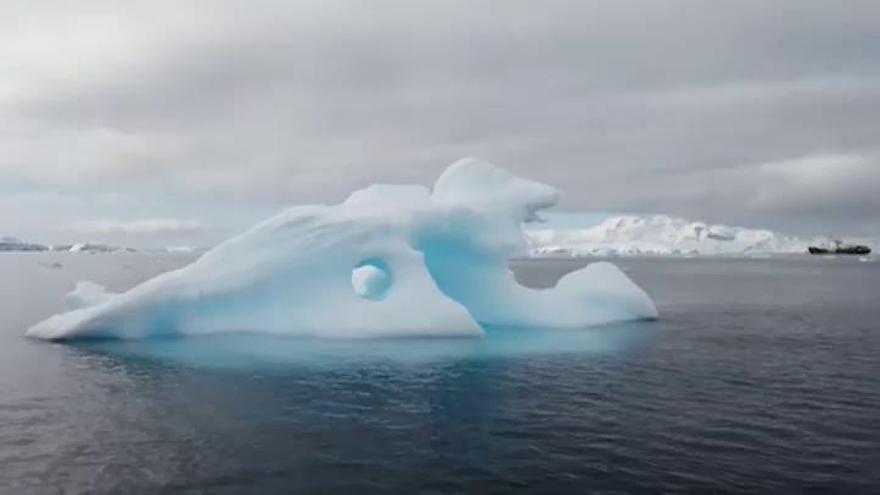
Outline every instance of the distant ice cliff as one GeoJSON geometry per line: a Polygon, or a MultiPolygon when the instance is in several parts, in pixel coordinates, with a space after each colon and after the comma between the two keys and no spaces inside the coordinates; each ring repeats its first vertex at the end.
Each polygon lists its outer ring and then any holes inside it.
{"type": "Polygon", "coordinates": [[[770,230],[735,227],[689,220],[662,215],[625,215],[611,217],[592,227],[576,229],[534,229],[527,232],[531,255],[537,256],[559,255],[568,256],[595,255],[691,255],[737,255],[787,253],[804,253],[809,244],[822,241],[815,238],[804,238],[779,234],[770,230]]]}

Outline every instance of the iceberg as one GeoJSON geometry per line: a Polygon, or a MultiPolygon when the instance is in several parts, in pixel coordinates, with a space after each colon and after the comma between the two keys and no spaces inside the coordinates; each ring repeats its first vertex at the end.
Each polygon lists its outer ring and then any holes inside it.
{"type": "Polygon", "coordinates": [[[296,205],[207,251],[191,265],[158,276],[122,293],[113,293],[96,284],[81,281],[67,299],[69,311],[51,317],[31,327],[25,335],[50,340],[93,338],[141,339],[149,337],[244,332],[351,338],[402,336],[480,336],[487,327],[514,326],[576,328],[618,321],[657,318],[657,311],[651,298],[612,263],[598,262],[566,275],[551,289],[531,289],[518,284],[508,267],[508,259],[528,250],[522,224],[538,219],[539,212],[556,204],[560,194],[552,187],[513,175],[486,162],[471,158],[452,163],[431,188],[418,185],[374,185],[352,193],[341,205],[296,205]]]}

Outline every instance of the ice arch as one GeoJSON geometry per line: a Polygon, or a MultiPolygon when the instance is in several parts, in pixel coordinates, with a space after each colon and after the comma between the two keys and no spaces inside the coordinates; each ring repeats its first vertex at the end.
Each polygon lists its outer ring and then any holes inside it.
{"type": "Polygon", "coordinates": [[[652,300],[616,267],[607,263],[592,264],[563,278],[554,289],[537,290],[523,287],[515,282],[506,265],[509,256],[525,252],[521,224],[537,219],[540,210],[553,206],[559,198],[555,188],[521,178],[477,159],[463,159],[450,166],[430,189],[415,185],[376,185],[354,192],[343,204],[292,207],[219,245],[190,265],[164,274],[120,294],[107,293],[95,285],[81,285],[72,297],[72,310],[42,321],[26,331],[29,336],[54,340],[84,338],[144,338],[149,336],[249,331],[334,337],[367,337],[397,335],[480,335],[485,324],[577,327],[631,319],[654,318],[657,314],[652,300]]]}

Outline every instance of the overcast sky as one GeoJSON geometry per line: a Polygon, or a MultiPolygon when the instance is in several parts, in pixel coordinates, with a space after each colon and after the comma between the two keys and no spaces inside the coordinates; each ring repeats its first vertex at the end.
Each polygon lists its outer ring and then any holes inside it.
{"type": "Polygon", "coordinates": [[[89,238],[138,245],[211,243],[288,204],[340,201],[351,189],[375,182],[430,182],[450,163],[463,156],[479,156],[522,175],[560,187],[565,210],[657,212],[723,223],[772,228],[793,233],[880,235],[880,0],[595,1],[397,1],[69,1],[9,0],[0,2],[0,233],[48,242],[89,238]]]}

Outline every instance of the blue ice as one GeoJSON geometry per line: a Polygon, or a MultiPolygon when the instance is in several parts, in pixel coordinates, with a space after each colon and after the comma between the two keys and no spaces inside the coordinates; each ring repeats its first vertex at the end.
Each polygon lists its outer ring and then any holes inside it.
{"type": "Polygon", "coordinates": [[[123,293],[111,294],[96,284],[81,282],[67,298],[70,310],[44,320],[26,331],[28,336],[52,340],[92,338],[139,339],[160,336],[189,336],[245,332],[338,338],[480,336],[486,327],[579,328],[613,322],[656,318],[657,312],[651,298],[612,263],[596,262],[565,276],[551,289],[534,289],[519,285],[508,268],[508,258],[526,253],[522,225],[537,220],[541,211],[556,205],[560,194],[550,186],[522,178],[478,159],[463,159],[448,167],[431,189],[417,185],[375,185],[355,192],[342,204],[295,206],[218,245],[188,266],[155,277],[123,293]]]}

